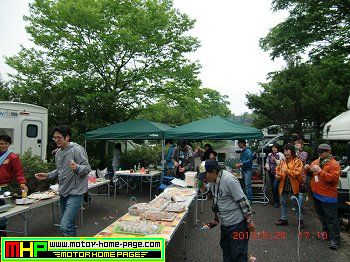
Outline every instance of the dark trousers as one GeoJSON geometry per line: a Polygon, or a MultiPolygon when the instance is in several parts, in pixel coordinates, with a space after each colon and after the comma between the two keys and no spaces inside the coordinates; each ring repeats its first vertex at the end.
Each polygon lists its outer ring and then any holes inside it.
{"type": "Polygon", "coordinates": [[[250,234],[247,228],[247,225],[245,219],[243,221],[235,225],[229,226],[225,226],[221,225],[221,234],[220,245],[223,251],[223,262],[244,262],[248,261],[248,243],[250,234]]]}
{"type": "Polygon", "coordinates": [[[340,232],[338,216],[337,203],[329,203],[323,202],[315,198],[314,197],[315,209],[318,217],[322,225],[322,230],[327,232],[330,240],[334,242],[337,246],[340,242],[340,232]]]}
{"type": "Polygon", "coordinates": [[[280,180],[275,179],[275,174],[271,172],[269,172],[269,176],[271,185],[272,191],[274,202],[274,203],[279,204],[280,200],[279,201],[279,196],[278,192],[279,184],[280,180]]]}

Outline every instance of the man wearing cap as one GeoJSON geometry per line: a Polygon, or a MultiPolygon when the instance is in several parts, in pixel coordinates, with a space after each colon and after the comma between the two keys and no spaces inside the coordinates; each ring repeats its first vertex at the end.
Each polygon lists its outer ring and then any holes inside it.
{"type": "Polygon", "coordinates": [[[311,188],[313,192],[315,207],[316,212],[321,223],[323,232],[318,237],[318,239],[323,240],[330,239],[329,249],[337,250],[340,242],[340,232],[337,209],[337,187],[341,169],[339,163],[332,157],[330,144],[320,144],[318,150],[319,158],[312,162],[310,166],[306,164],[305,169],[310,170],[312,175],[311,180],[311,188]]]}
{"type": "MultiPolygon", "coordinates": [[[[237,178],[234,177],[230,172],[221,169],[216,160],[206,160],[201,166],[201,172],[198,177],[200,181],[208,182],[208,184],[214,196],[213,205],[212,209],[215,214],[214,222],[206,224],[205,227],[212,228],[218,224],[221,220],[221,234],[220,245],[223,251],[223,262],[249,261],[247,253],[248,249],[249,234],[255,230],[255,226],[252,219],[250,206],[237,178]],[[242,236],[243,233],[244,237],[237,237],[238,235],[242,236]]],[[[203,192],[203,187],[201,189],[203,192]]]]}

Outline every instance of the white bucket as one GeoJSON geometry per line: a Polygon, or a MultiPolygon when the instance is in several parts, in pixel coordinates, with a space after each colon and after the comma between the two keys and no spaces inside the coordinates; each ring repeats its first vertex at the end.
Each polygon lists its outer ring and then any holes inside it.
{"type": "Polygon", "coordinates": [[[197,172],[191,171],[189,171],[185,173],[185,182],[187,187],[194,187],[196,186],[197,172]]]}

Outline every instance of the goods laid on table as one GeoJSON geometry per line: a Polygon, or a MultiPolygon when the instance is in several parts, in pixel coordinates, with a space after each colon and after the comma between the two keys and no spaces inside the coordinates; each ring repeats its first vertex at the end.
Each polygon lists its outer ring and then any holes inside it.
{"type": "Polygon", "coordinates": [[[173,196],[172,198],[171,196],[171,201],[176,202],[184,202],[188,199],[184,196],[173,196]]]}
{"type": "Polygon", "coordinates": [[[170,204],[166,207],[165,211],[170,212],[174,212],[178,213],[182,212],[186,210],[186,204],[182,203],[172,203],[170,204]]]}
{"type": "Polygon", "coordinates": [[[145,235],[155,234],[159,232],[160,231],[162,227],[157,223],[141,219],[136,219],[138,220],[130,221],[121,221],[117,222],[115,227],[114,230],[115,233],[136,234],[145,235]]]}
{"type": "Polygon", "coordinates": [[[184,196],[190,196],[195,194],[196,192],[195,190],[191,189],[182,189],[180,190],[183,197],[184,196]]]}
{"type": "Polygon", "coordinates": [[[193,189],[188,189],[172,188],[166,188],[164,191],[165,194],[173,197],[184,196],[190,196],[196,193],[197,192],[193,189]]]}
{"type": "Polygon", "coordinates": [[[134,216],[138,216],[147,211],[149,207],[149,203],[137,203],[129,207],[129,212],[128,212],[129,214],[134,216]]]}
{"type": "Polygon", "coordinates": [[[169,203],[169,201],[163,196],[159,196],[150,202],[149,205],[148,209],[149,211],[158,212],[162,211],[169,203]]]}
{"type": "Polygon", "coordinates": [[[24,198],[20,199],[16,199],[15,201],[16,205],[24,205],[33,203],[37,200],[34,199],[24,198]]]}
{"type": "Polygon", "coordinates": [[[47,191],[43,192],[38,192],[32,193],[32,194],[28,196],[28,198],[36,200],[42,200],[52,198],[56,196],[56,193],[53,191],[47,191]]]}
{"type": "Polygon", "coordinates": [[[176,216],[176,214],[175,213],[163,212],[154,212],[148,211],[144,213],[140,216],[148,220],[157,221],[166,221],[170,222],[174,220],[176,216]]]}

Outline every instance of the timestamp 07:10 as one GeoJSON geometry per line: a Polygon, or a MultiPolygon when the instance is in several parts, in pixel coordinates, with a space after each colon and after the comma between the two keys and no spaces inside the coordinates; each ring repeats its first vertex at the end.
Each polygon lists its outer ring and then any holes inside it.
{"type": "Polygon", "coordinates": [[[305,231],[303,232],[299,232],[298,235],[298,239],[302,239],[306,240],[313,239],[318,238],[316,239],[327,240],[328,238],[328,233],[326,232],[313,232],[305,231]]]}

